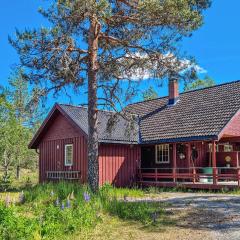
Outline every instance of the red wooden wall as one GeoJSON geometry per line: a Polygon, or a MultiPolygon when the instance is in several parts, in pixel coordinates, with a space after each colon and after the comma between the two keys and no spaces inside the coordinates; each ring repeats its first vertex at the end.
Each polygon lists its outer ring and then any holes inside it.
{"type": "Polygon", "coordinates": [[[190,166],[191,167],[195,166],[196,167],[207,167],[209,163],[209,157],[207,152],[208,146],[208,144],[204,142],[191,142],[190,144],[185,145],[185,154],[186,158],[185,159],[181,159],[179,158],[179,154],[177,154],[177,167],[180,168],[187,168],[190,166]],[[194,146],[198,153],[198,157],[194,160],[194,162],[191,160],[187,159],[187,154],[189,145],[190,145],[191,149],[190,154],[192,151],[192,149],[194,146]]]}
{"type": "Polygon", "coordinates": [[[86,172],[87,146],[87,142],[85,137],[83,133],[82,133],[68,122],[68,121],[62,114],[58,113],[54,119],[46,132],[42,138],[39,147],[40,156],[39,157],[39,178],[40,182],[46,181],[46,171],[62,171],[66,170],[80,171],[81,177],[81,182],[86,182],[86,172]],[[64,152],[65,144],[73,144],[73,158],[74,163],[72,167],[64,166],[64,152]]]}
{"type": "MultiPolygon", "coordinates": [[[[154,145],[144,146],[142,148],[142,162],[141,164],[142,168],[172,168],[173,166],[173,146],[174,145],[170,144],[170,163],[159,164],[155,163],[155,147],[154,145]]],[[[194,165],[196,167],[204,167],[208,166],[209,160],[209,154],[207,153],[208,145],[207,143],[203,142],[190,142],[191,150],[193,146],[194,146],[198,153],[198,156],[196,160],[195,158],[194,165]]],[[[189,145],[185,143],[183,143],[184,147],[184,154],[186,157],[185,159],[181,159],[179,158],[179,154],[177,152],[177,157],[176,161],[177,165],[177,168],[184,168],[193,167],[193,164],[191,160],[189,164],[189,161],[187,155],[189,145]]],[[[177,143],[177,149],[180,144],[181,143],[177,143]]]]}
{"type": "Polygon", "coordinates": [[[216,153],[217,161],[217,167],[226,167],[227,163],[225,159],[227,155],[231,157],[230,167],[237,167],[237,155],[238,153],[238,157],[240,160],[240,156],[239,152],[218,152],[216,153]]]}
{"type": "Polygon", "coordinates": [[[134,146],[118,144],[119,145],[113,144],[101,144],[99,150],[99,181],[100,185],[101,185],[107,182],[116,186],[127,186],[134,182],[139,164],[140,164],[140,159],[141,155],[139,146],[134,146]]]}
{"type": "Polygon", "coordinates": [[[47,141],[41,141],[39,148],[40,152],[39,161],[39,178],[40,182],[46,181],[46,171],[66,171],[71,170],[76,171],[80,171],[81,177],[81,182],[86,182],[86,173],[87,165],[86,167],[87,151],[87,143],[84,137],[80,135],[80,137],[69,138],[63,139],[59,139],[47,141]],[[73,144],[73,166],[64,166],[64,148],[65,144],[69,144],[73,144]]]}
{"type": "Polygon", "coordinates": [[[225,136],[240,136],[240,110],[231,120],[226,126],[222,132],[221,134],[222,136],[220,137],[225,136]]]}
{"type": "MultiPolygon", "coordinates": [[[[81,177],[81,183],[87,183],[87,140],[84,134],[69,123],[67,119],[59,113],[58,114],[42,137],[39,146],[39,178],[40,182],[46,181],[47,171],[68,171],[66,170],[80,171],[81,177]],[[64,166],[64,146],[69,143],[73,143],[73,167],[64,166]]],[[[99,174],[100,172],[99,180],[100,186],[106,182],[119,186],[125,186],[131,183],[132,179],[136,177],[137,167],[140,160],[140,147],[120,144],[100,144],[99,149],[99,174]]]]}

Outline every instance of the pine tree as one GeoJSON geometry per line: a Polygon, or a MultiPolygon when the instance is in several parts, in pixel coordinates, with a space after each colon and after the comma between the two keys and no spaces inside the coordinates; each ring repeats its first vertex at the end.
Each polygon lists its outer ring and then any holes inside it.
{"type": "Polygon", "coordinates": [[[35,128],[42,119],[44,108],[41,107],[41,103],[35,100],[35,95],[37,91],[37,88],[30,89],[29,82],[25,81],[23,69],[17,69],[13,71],[9,79],[9,87],[1,87],[0,95],[2,100],[0,103],[0,107],[2,111],[1,118],[1,127],[0,134],[1,138],[0,143],[2,149],[2,153],[0,153],[0,157],[4,166],[6,166],[6,162],[10,166],[16,168],[16,177],[20,179],[20,167],[32,167],[36,166],[36,155],[33,151],[28,149],[28,144],[33,135],[35,128]]]}
{"type": "Polygon", "coordinates": [[[148,74],[158,79],[166,77],[170,71],[182,71],[182,63],[179,59],[178,43],[184,37],[191,36],[192,32],[200,27],[203,22],[202,12],[210,6],[210,0],[129,0],[53,0],[51,5],[47,10],[40,9],[41,14],[49,20],[51,27],[16,32],[16,39],[9,39],[11,44],[15,47],[20,56],[21,64],[28,69],[28,80],[35,84],[43,86],[45,95],[52,90],[56,92],[67,87],[71,86],[76,90],[87,85],[88,97],[88,181],[93,191],[98,191],[98,126],[97,108],[100,104],[113,109],[119,109],[122,105],[122,101],[127,101],[136,94],[135,85],[131,79],[137,74],[141,76],[148,74]],[[123,80],[125,85],[128,79],[128,86],[123,88],[123,80]]]}
{"type": "Polygon", "coordinates": [[[142,96],[143,100],[150,100],[158,98],[158,94],[157,93],[151,85],[149,88],[142,93],[142,96]]]}
{"type": "Polygon", "coordinates": [[[213,81],[215,80],[209,77],[210,76],[206,76],[202,79],[198,78],[197,79],[192,81],[192,82],[185,83],[184,90],[185,91],[187,91],[199,89],[209,87],[216,85],[215,81],[213,81]]]}

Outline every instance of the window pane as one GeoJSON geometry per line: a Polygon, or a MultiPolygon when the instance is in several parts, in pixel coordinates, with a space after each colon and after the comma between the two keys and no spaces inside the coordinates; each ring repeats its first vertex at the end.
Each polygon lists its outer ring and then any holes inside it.
{"type": "Polygon", "coordinates": [[[161,145],[157,145],[156,148],[156,163],[169,163],[169,144],[163,144],[161,145]]]}
{"type": "Polygon", "coordinates": [[[229,152],[233,151],[233,146],[228,144],[227,144],[225,145],[224,146],[224,152],[229,152]]]}
{"type": "Polygon", "coordinates": [[[73,161],[73,145],[65,145],[65,165],[72,165],[73,161]]]}

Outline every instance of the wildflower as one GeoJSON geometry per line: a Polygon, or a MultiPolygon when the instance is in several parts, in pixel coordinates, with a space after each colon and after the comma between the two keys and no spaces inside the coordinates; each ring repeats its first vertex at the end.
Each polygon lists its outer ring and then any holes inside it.
{"type": "Polygon", "coordinates": [[[43,215],[40,215],[39,217],[39,221],[40,225],[42,225],[44,220],[43,217],[43,215]]]}
{"type": "Polygon", "coordinates": [[[61,207],[61,208],[63,211],[65,207],[64,202],[62,202],[61,207]]]}
{"type": "Polygon", "coordinates": [[[55,205],[58,206],[59,206],[60,202],[59,204],[59,198],[57,198],[55,202],[55,205]]]}
{"type": "Polygon", "coordinates": [[[72,193],[70,195],[70,200],[74,200],[75,199],[74,195],[74,191],[72,191],[72,193]]]}
{"type": "Polygon", "coordinates": [[[84,192],[83,196],[84,194],[84,200],[87,202],[91,201],[90,200],[90,195],[86,192],[84,192]]]}
{"type": "Polygon", "coordinates": [[[19,195],[19,202],[22,203],[24,202],[24,192],[22,191],[19,195]]]}
{"type": "Polygon", "coordinates": [[[66,208],[70,208],[71,207],[71,203],[69,197],[68,199],[67,197],[66,208]]]}
{"type": "Polygon", "coordinates": [[[10,197],[11,196],[7,195],[5,200],[5,204],[7,208],[10,204],[10,197]]]}
{"type": "Polygon", "coordinates": [[[101,219],[101,215],[98,211],[96,214],[96,218],[99,219],[101,219]]]}

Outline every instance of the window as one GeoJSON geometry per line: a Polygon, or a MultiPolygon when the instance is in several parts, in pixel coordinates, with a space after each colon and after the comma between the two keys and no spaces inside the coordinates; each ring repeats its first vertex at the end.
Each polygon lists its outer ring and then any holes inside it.
{"type": "Polygon", "coordinates": [[[65,145],[65,166],[72,166],[73,164],[73,144],[69,144],[65,145]]]}
{"type": "Polygon", "coordinates": [[[229,144],[224,144],[224,152],[232,152],[233,150],[233,146],[229,144]]]}
{"type": "Polygon", "coordinates": [[[160,145],[156,145],[155,150],[155,160],[157,164],[169,163],[170,162],[169,159],[169,144],[162,144],[160,145]]]}
{"type": "MultiPolygon", "coordinates": [[[[209,146],[208,151],[208,152],[212,152],[212,144],[211,143],[207,146],[209,146]]],[[[218,144],[214,145],[216,146],[216,152],[219,152],[219,145],[218,144]]]]}

